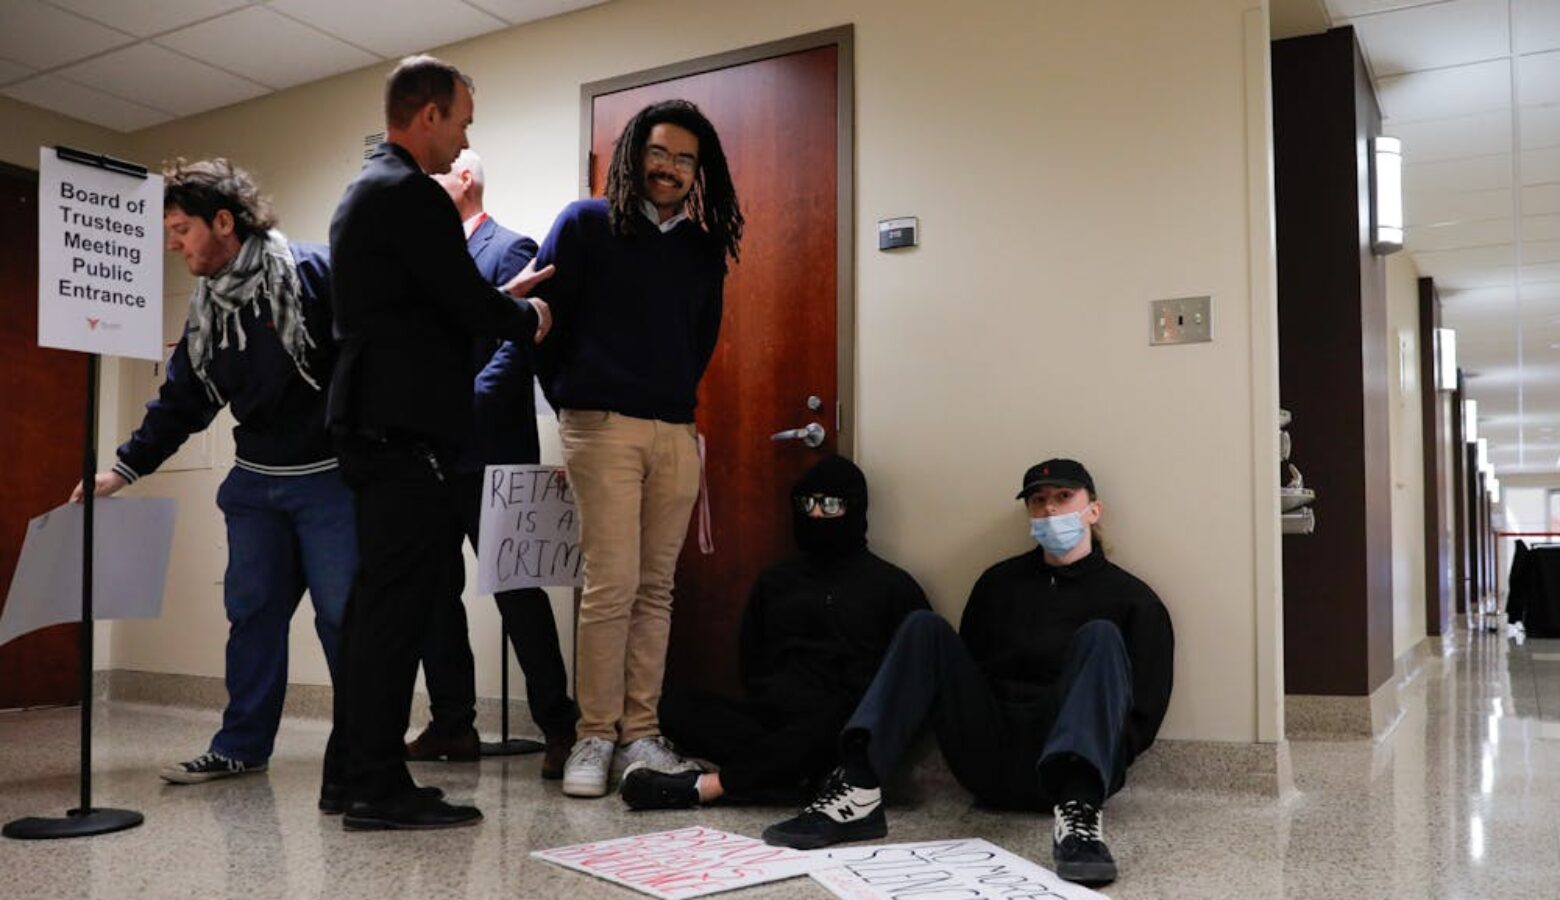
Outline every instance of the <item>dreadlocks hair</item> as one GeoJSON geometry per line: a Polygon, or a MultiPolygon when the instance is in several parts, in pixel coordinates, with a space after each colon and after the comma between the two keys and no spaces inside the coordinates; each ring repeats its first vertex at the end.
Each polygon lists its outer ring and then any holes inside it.
{"type": "Polygon", "coordinates": [[[241,242],[256,234],[263,234],[276,226],[277,220],[268,200],[262,196],[249,173],[224,157],[191,162],[180,157],[164,168],[165,187],[164,211],[177,208],[187,215],[197,216],[210,225],[218,212],[226,208],[233,216],[237,238],[241,242]]]}
{"type": "Polygon", "coordinates": [[[689,217],[704,228],[720,249],[723,267],[728,256],[733,263],[737,262],[744,221],[723,150],[714,127],[694,104],[685,100],[667,100],[645,107],[628,122],[615,144],[606,184],[610,229],[616,235],[638,233],[650,226],[642,210],[643,200],[644,156],[651,129],[658,124],[672,124],[685,129],[696,136],[699,146],[699,161],[689,198],[689,217]]]}

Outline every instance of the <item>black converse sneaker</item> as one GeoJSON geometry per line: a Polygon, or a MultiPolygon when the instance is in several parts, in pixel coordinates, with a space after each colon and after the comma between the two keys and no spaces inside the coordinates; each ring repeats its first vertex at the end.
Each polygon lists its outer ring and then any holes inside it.
{"type": "Polygon", "coordinates": [[[192,760],[164,767],[159,773],[160,777],[167,782],[182,784],[196,784],[239,775],[266,771],[267,763],[250,764],[225,757],[211,750],[192,760]]]}
{"type": "Polygon", "coordinates": [[[623,775],[619,790],[621,797],[629,808],[636,810],[663,809],[686,809],[698,806],[700,801],[697,783],[701,773],[697,771],[667,773],[655,770],[647,762],[637,761],[630,764],[623,775]]]}
{"type": "Polygon", "coordinates": [[[1075,800],[1062,803],[1054,808],[1055,824],[1053,836],[1053,854],[1057,873],[1062,879],[1081,884],[1095,886],[1109,884],[1117,878],[1117,866],[1109,850],[1103,841],[1101,810],[1090,803],[1075,800]]]}
{"type": "Polygon", "coordinates": [[[763,832],[763,839],[768,844],[803,850],[820,848],[843,842],[881,838],[887,834],[886,817],[882,811],[881,788],[862,788],[846,782],[843,769],[836,769],[828,778],[818,796],[797,816],[771,826],[763,832]]]}

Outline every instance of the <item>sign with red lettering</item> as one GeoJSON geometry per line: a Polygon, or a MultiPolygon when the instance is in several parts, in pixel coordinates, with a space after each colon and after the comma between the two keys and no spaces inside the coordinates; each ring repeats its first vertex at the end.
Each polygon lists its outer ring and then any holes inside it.
{"type": "Polygon", "coordinates": [[[533,852],[531,856],[589,874],[664,900],[697,897],[803,875],[820,866],[836,865],[826,855],[770,846],[757,839],[697,826],[682,829],[533,852]]]}

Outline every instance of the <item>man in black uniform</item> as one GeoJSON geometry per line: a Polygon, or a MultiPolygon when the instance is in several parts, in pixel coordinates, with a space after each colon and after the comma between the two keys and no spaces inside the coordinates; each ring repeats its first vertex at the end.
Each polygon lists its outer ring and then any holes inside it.
{"type": "Polygon", "coordinates": [[[386,94],[387,137],[347,189],[330,227],[336,332],[341,348],[327,409],[344,477],[356,496],[361,568],[353,588],[341,650],[345,682],[336,691],[334,726],[325,761],[321,809],[344,813],[347,829],[435,828],[476,823],[482,816],[475,807],[445,804],[438,789],[416,787],[406,767],[404,742],[420,649],[435,604],[458,602],[464,583],[462,497],[450,470],[471,427],[473,339],[480,334],[525,341],[542,337],[551,320],[541,300],[515,300],[550,273],[522,274],[498,291],[483,278],[467,251],[459,214],[430,174],[445,172],[462,149],[473,114],[472,82],[454,67],[429,56],[405,58],[389,76],[386,94]]]}
{"type": "Polygon", "coordinates": [[[659,705],[662,728],[681,750],[720,764],[720,772],[661,773],[644,766],[630,767],[622,782],[621,795],[635,809],[684,808],[722,798],[753,801],[781,795],[793,803],[797,793],[829,772],[837,763],[837,737],[871,681],[896,630],[909,613],[929,608],[922,589],[908,573],[867,550],[867,482],[861,470],[845,457],[831,456],[814,465],[795,485],[791,494],[794,537],[803,554],[766,569],[756,580],[742,618],[738,661],[747,697],[739,702],[704,693],[667,692],[659,705]]]}
{"type": "Polygon", "coordinates": [[[763,832],[766,842],[805,849],[886,835],[880,787],[922,725],[930,722],[953,775],[983,804],[997,807],[1054,810],[1053,854],[1060,877],[1085,884],[1106,884],[1116,878],[1116,865],[1102,838],[1101,806],[1124,783],[1127,766],[1152,743],[1168,707],[1173,671],[1173,633],[1166,608],[1147,585],[1107,560],[1093,530],[1102,513],[1092,477],[1076,460],[1054,459],[1029,468],[1017,498],[1025,501],[1037,549],[993,565],[976,581],[958,633],[933,613],[913,613],[900,629],[866,695],[839,738],[843,764],[808,808],[763,832]]]}

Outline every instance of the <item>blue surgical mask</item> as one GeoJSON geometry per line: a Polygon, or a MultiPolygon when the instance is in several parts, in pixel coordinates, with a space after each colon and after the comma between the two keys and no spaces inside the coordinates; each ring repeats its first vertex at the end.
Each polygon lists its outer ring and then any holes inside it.
{"type": "Polygon", "coordinates": [[[1041,518],[1032,518],[1030,532],[1035,541],[1046,551],[1056,557],[1064,556],[1078,546],[1087,530],[1088,526],[1083,522],[1081,512],[1074,512],[1041,518]]]}

